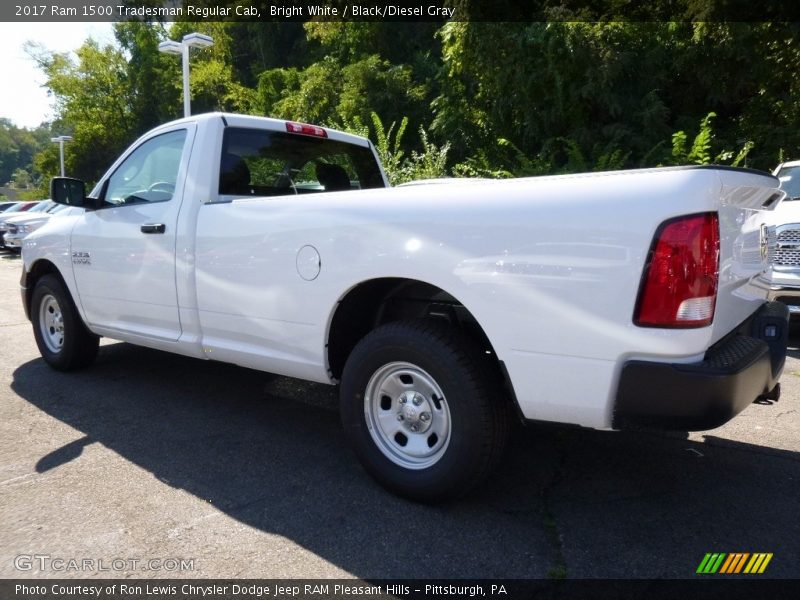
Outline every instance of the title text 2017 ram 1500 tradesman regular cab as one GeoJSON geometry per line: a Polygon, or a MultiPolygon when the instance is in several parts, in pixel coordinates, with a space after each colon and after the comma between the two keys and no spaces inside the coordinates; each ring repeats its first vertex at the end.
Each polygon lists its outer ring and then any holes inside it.
{"type": "Polygon", "coordinates": [[[775,396],[786,353],[787,313],[784,305],[765,302],[766,291],[753,282],[769,264],[766,227],[747,228],[756,211],[771,209],[783,197],[773,176],[731,168],[673,168],[495,181],[463,181],[389,189],[374,148],[366,139],[310,125],[246,116],[208,113],[169,123],[144,135],[112,165],[87,198],[82,181],[56,177],[51,187],[53,201],[87,208],[83,214],[56,219],[24,239],[22,295],[42,357],[55,368],[66,370],[89,365],[97,352],[98,336],[318,382],[340,383],[342,422],[364,468],[389,489],[413,499],[432,500],[464,493],[485,477],[500,456],[514,410],[522,417],[610,430],[639,425],[702,430],[722,424],[760,396],[775,396]]]}

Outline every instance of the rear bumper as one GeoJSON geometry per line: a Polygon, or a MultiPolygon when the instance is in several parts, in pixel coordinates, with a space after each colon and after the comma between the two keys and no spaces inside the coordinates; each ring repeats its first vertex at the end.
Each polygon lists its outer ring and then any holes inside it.
{"type": "Polygon", "coordinates": [[[756,399],[775,390],[785,362],[787,342],[789,311],[783,303],[769,301],[730,335],[708,350],[702,362],[688,364],[629,361],[623,366],[615,404],[613,428],[649,427],[683,430],[706,430],[720,426],[735,416],[756,399]]]}

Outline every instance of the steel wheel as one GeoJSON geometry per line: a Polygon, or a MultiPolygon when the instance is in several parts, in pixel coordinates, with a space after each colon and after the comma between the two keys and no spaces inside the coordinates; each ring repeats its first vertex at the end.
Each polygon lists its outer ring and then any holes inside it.
{"type": "Polygon", "coordinates": [[[87,366],[92,363],[97,353],[99,338],[88,330],[82,321],[67,289],[59,277],[53,274],[45,274],[35,284],[30,303],[30,313],[34,335],[39,351],[46,362],[55,369],[67,371],[87,366]]]}
{"type": "Polygon", "coordinates": [[[39,313],[39,324],[42,340],[49,350],[54,353],[60,352],[64,343],[64,316],[57,300],[53,295],[47,294],[41,299],[39,313]]]}
{"type": "Polygon", "coordinates": [[[481,346],[458,329],[434,320],[392,321],[377,327],[358,342],[345,363],[340,390],[342,423],[356,454],[367,472],[388,489],[409,499],[428,502],[461,496],[483,480],[502,455],[508,430],[508,406],[498,392],[503,385],[481,346]]]}
{"type": "Polygon", "coordinates": [[[376,445],[387,458],[396,464],[409,469],[424,469],[438,462],[445,452],[450,441],[452,424],[449,407],[441,389],[432,376],[422,369],[408,362],[393,362],[383,366],[374,373],[367,384],[364,400],[365,419],[371,435],[376,445]]]}

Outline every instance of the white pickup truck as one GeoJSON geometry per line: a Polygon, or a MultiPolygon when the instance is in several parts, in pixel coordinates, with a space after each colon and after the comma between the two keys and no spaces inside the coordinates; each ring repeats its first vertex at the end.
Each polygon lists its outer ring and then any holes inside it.
{"type": "Polygon", "coordinates": [[[757,211],[770,210],[783,197],[773,176],[739,169],[686,167],[496,181],[463,181],[389,189],[375,150],[367,139],[316,126],[216,112],[165,124],[141,137],[111,167],[87,197],[83,181],[57,177],[50,186],[53,201],[87,209],[85,213],[54,220],[23,240],[22,299],[43,359],[58,370],[86,367],[96,357],[99,335],[181,354],[340,386],[343,427],[365,469],[390,490],[416,500],[434,500],[464,493],[484,478],[501,455],[512,416],[609,430],[641,426],[704,430],[724,423],[760,396],[776,397],[786,351],[788,314],[784,305],[766,301],[767,291],[755,281],[769,264],[768,227],[748,227],[757,211]]]}
{"type": "Polygon", "coordinates": [[[782,202],[773,210],[755,217],[771,229],[775,230],[775,251],[771,266],[761,279],[769,291],[768,300],[777,300],[786,304],[793,318],[797,319],[800,315],[800,161],[791,161],[779,165],[773,173],[779,180],[781,189],[787,194],[782,202]]]}

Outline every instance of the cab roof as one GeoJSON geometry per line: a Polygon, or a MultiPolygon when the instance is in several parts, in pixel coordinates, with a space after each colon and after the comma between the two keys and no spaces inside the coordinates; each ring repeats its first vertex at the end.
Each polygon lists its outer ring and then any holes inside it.
{"type": "MultiPolygon", "coordinates": [[[[309,135],[305,133],[296,133],[286,125],[311,125],[288,120],[231,113],[213,112],[194,115],[163,124],[159,128],[173,125],[184,122],[192,122],[197,123],[209,121],[216,119],[221,119],[225,126],[238,127],[244,127],[294,133],[298,135],[309,135]]],[[[313,125],[305,129],[319,129],[325,132],[324,137],[337,141],[348,143],[364,147],[370,147],[370,141],[366,138],[327,127],[313,125]]]]}

